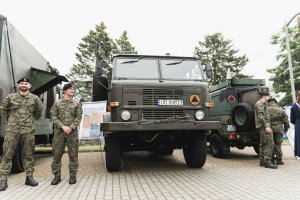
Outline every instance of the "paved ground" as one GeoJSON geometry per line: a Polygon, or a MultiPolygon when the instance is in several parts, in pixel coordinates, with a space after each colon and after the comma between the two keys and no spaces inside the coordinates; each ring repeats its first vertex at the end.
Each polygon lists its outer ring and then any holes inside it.
{"type": "Polygon", "coordinates": [[[123,169],[119,172],[111,173],[107,173],[104,167],[104,153],[99,152],[81,153],[79,158],[80,166],[78,177],[78,183],[75,185],[68,185],[67,160],[67,154],[64,154],[63,161],[64,165],[63,170],[63,180],[59,185],[55,186],[50,185],[52,178],[50,167],[52,156],[47,154],[37,155],[36,162],[36,171],[34,175],[39,183],[37,187],[24,186],[25,173],[11,175],[9,178],[9,186],[7,190],[0,193],[0,200],[27,199],[144,199],[238,199],[300,199],[300,161],[295,160],[291,149],[289,145],[283,145],[285,165],[281,166],[276,170],[263,168],[258,166],[258,157],[252,148],[247,148],[244,150],[238,150],[233,148],[231,154],[224,159],[216,159],[209,154],[205,165],[202,169],[191,169],[187,167],[184,161],[182,153],[180,150],[174,152],[172,156],[165,157],[145,152],[131,153],[124,154],[123,159],[123,169]]]}

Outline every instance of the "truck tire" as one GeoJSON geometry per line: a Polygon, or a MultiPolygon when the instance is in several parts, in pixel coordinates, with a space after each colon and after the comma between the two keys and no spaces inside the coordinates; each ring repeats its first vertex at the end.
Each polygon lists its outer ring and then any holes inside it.
{"type": "Polygon", "coordinates": [[[106,156],[105,154],[106,163],[106,167],[108,172],[119,171],[121,167],[120,148],[120,143],[118,138],[110,137],[106,137],[105,140],[105,148],[106,156]]]}
{"type": "Polygon", "coordinates": [[[254,146],[253,144],[253,148],[257,155],[259,155],[259,144],[255,144],[254,146]]]}
{"type": "Polygon", "coordinates": [[[235,126],[237,130],[242,131],[246,131],[253,130],[255,127],[254,115],[254,111],[250,105],[246,103],[239,103],[233,108],[231,117],[232,119],[232,121],[235,126]]]}
{"type": "MultiPolygon", "coordinates": [[[[4,137],[0,137],[0,157],[1,159],[2,157],[3,155],[3,149],[4,137]]],[[[1,160],[0,158],[0,162],[1,162],[1,160]]]]}
{"type": "Polygon", "coordinates": [[[12,159],[12,165],[11,172],[14,173],[20,173],[24,171],[23,160],[23,156],[22,147],[20,143],[20,141],[16,148],[15,153],[12,159]]]}
{"type": "Polygon", "coordinates": [[[219,134],[214,133],[211,137],[210,140],[210,149],[212,153],[212,154],[214,157],[219,158],[224,157],[223,145],[224,147],[223,141],[219,134]]]}
{"type": "Polygon", "coordinates": [[[186,163],[189,167],[194,168],[202,168],[206,161],[207,152],[205,136],[203,135],[196,135],[196,136],[191,138],[191,141],[183,147],[183,152],[186,163]]]}

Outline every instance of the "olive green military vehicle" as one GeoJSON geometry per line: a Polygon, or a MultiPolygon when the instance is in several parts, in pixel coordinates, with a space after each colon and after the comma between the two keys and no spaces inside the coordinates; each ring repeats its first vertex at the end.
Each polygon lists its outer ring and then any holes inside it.
{"type": "MultiPolygon", "coordinates": [[[[118,171],[121,167],[121,152],[128,151],[137,151],[141,150],[152,151],[167,155],[171,155],[174,149],[182,149],[186,163],[189,167],[196,168],[202,167],[205,163],[207,154],[205,137],[208,130],[212,130],[220,128],[219,121],[208,121],[208,110],[211,106],[208,88],[208,84],[199,62],[196,58],[189,57],[136,55],[117,55],[113,57],[113,67],[108,79],[108,83],[103,77],[99,77],[101,69],[94,81],[94,100],[102,100],[107,97],[97,98],[105,92],[105,88],[101,93],[101,89],[107,87],[108,110],[103,117],[104,122],[101,125],[101,130],[104,134],[105,141],[106,163],[106,167],[108,171],[118,171]]],[[[207,66],[208,75],[210,71],[210,66],[207,66]]]]}
{"type": "MultiPolygon", "coordinates": [[[[23,77],[29,77],[32,85],[31,89],[31,93],[38,95],[43,103],[44,108],[41,119],[37,121],[37,125],[35,135],[35,140],[36,144],[49,144],[53,135],[53,125],[50,119],[50,109],[56,99],[56,86],[57,84],[68,80],[63,76],[59,75],[57,70],[50,66],[49,62],[20,34],[17,30],[4,16],[0,15],[0,71],[1,69],[0,78],[0,105],[5,97],[9,94],[17,91],[17,87],[16,82],[23,77]]],[[[22,155],[22,149],[19,142],[16,152],[12,160],[12,172],[20,172],[24,171],[22,155]]],[[[0,117],[0,158],[3,154],[3,147],[2,149],[5,133],[5,127],[7,122],[4,116],[0,117]]]]}
{"type": "Polygon", "coordinates": [[[209,120],[215,120],[220,121],[222,125],[222,129],[218,130],[211,130],[207,138],[210,144],[210,149],[214,157],[222,157],[230,152],[230,147],[236,147],[239,149],[243,149],[247,146],[253,147],[256,153],[259,154],[259,133],[255,128],[254,105],[259,99],[259,92],[265,84],[265,81],[261,79],[237,79],[233,78],[214,86],[210,87],[210,93],[211,99],[214,104],[213,108],[209,110],[209,120]]]}

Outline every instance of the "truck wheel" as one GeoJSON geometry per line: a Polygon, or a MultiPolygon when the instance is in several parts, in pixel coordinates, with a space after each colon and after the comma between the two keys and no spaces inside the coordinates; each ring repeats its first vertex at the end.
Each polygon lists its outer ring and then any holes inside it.
{"type": "Polygon", "coordinates": [[[239,103],[233,108],[231,116],[233,123],[235,126],[237,130],[242,130],[247,131],[251,130],[255,128],[254,113],[253,109],[252,108],[249,104],[245,103],[239,103]]]}
{"type": "Polygon", "coordinates": [[[107,137],[106,139],[105,137],[105,148],[106,156],[105,154],[106,162],[106,167],[108,172],[116,171],[120,170],[121,166],[120,151],[120,143],[118,138],[111,137],[107,137]]]}
{"type": "Polygon", "coordinates": [[[12,165],[11,172],[14,173],[20,173],[24,171],[23,160],[23,155],[22,148],[20,142],[19,143],[16,148],[15,153],[12,159],[12,165]]]}
{"type": "MultiPolygon", "coordinates": [[[[3,149],[4,137],[0,137],[0,157],[4,156],[3,155],[3,149]]],[[[1,163],[1,158],[0,161],[1,163]]]]}
{"type": "Polygon", "coordinates": [[[211,136],[210,141],[210,148],[213,156],[217,158],[220,158],[224,156],[223,146],[223,142],[221,137],[217,134],[215,133],[211,136]]]}
{"type": "Polygon", "coordinates": [[[207,153],[206,142],[204,135],[197,135],[191,139],[191,141],[183,147],[183,152],[186,163],[189,167],[194,168],[201,168],[205,164],[206,160],[207,153]]]}
{"type": "Polygon", "coordinates": [[[259,154],[259,144],[255,144],[256,145],[253,145],[254,150],[258,156],[259,154]]]}

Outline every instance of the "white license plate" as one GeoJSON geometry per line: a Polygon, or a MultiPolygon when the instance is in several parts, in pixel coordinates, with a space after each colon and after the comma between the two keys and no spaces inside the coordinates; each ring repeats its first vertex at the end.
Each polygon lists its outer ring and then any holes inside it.
{"type": "Polygon", "coordinates": [[[158,99],[158,105],[163,106],[182,106],[183,104],[183,100],[164,100],[158,99]]]}
{"type": "Polygon", "coordinates": [[[227,125],[227,131],[236,131],[236,127],[233,125],[227,125]]]}

